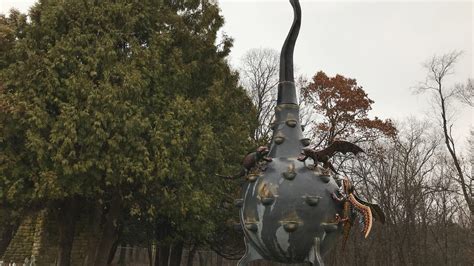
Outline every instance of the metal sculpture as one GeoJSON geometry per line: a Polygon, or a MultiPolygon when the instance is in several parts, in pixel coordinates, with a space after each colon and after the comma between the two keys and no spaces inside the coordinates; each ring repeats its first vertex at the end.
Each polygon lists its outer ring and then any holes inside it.
{"type": "Polygon", "coordinates": [[[304,148],[310,144],[310,140],[303,137],[299,116],[299,106],[297,101],[293,68],[293,53],[301,22],[301,8],[298,0],[290,0],[294,13],[293,23],[281,51],[277,105],[275,109],[275,120],[272,124],[273,136],[270,150],[260,146],[257,151],[246,156],[242,165],[242,171],[233,177],[246,176],[246,181],[242,190],[242,198],[235,201],[240,210],[239,216],[245,238],[246,252],[237,265],[245,265],[253,260],[264,259],[286,263],[296,263],[309,262],[313,265],[323,265],[323,256],[329,251],[343,231],[349,231],[356,215],[361,213],[360,220],[365,223],[364,234],[369,234],[372,221],[372,209],[374,204],[366,203],[355,197],[353,188],[348,181],[338,182],[331,177],[329,169],[335,170],[328,160],[337,152],[351,152],[355,154],[363,150],[353,144],[342,141],[337,142],[322,151],[304,148]],[[306,160],[309,157],[313,159],[315,165],[307,165],[306,160]],[[318,166],[318,162],[323,162],[323,167],[318,166]]]}

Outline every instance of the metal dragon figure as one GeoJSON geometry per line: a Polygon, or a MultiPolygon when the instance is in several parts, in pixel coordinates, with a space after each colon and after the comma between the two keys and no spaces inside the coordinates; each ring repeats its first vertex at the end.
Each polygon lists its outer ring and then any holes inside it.
{"type": "Polygon", "coordinates": [[[323,163],[323,167],[331,169],[334,173],[338,174],[331,162],[328,160],[331,158],[337,153],[340,152],[344,154],[350,152],[356,155],[360,152],[365,152],[360,147],[350,142],[344,141],[339,141],[337,140],[332,142],[332,144],[324,149],[320,150],[316,150],[308,147],[303,149],[302,154],[297,160],[304,161],[309,157],[313,160],[315,164],[319,163],[319,162],[323,163]]]}

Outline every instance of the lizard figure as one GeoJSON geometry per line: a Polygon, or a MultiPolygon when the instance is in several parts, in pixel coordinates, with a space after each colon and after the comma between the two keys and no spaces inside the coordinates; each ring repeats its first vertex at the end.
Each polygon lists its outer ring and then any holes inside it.
{"type": "Polygon", "coordinates": [[[264,146],[259,146],[255,152],[248,153],[243,159],[241,164],[241,168],[240,172],[236,174],[231,176],[217,175],[218,176],[230,179],[234,179],[242,177],[248,175],[251,169],[257,166],[259,162],[263,161],[270,162],[272,161],[272,158],[266,156],[269,152],[269,151],[268,147],[264,146]]]}

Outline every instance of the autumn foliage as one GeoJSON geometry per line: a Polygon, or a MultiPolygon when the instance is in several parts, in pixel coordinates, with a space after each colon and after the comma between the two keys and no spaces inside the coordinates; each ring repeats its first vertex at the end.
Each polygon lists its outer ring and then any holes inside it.
{"type": "Polygon", "coordinates": [[[320,143],[330,143],[336,139],[349,139],[354,142],[359,142],[373,140],[381,136],[385,136],[392,137],[396,135],[397,131],[390,119],[382,120],[377,117],[369,118],[368,114],[374,101],[370,99],[362,87],[358,85],[356,79],[347,78],[339,74],[334,77],[328,77],[324,72],[319,71],[313,78],[309,84],[301,89],[302,100],[313,109],[321,117],[314,126],[316,136],[320,141],[320,143]]]}

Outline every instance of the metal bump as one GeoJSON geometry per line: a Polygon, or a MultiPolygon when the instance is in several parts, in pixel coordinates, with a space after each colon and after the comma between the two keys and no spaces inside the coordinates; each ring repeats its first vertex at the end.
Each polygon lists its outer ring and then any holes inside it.
{"type": "Polygon", "coordinates": [[[325,229],[325,232],[329,233],[337,231],[338,227],[338,224],[336,223],[321,223],[320,225],[323,229],[324,231],[325,229]]]}
{"type": "Polygon", "coordinates": [[[302,197],[304,198],[306,203],[310,206],[316,206],[319,202],[322,197],[318,196],[310,196],[306,195],[302,197]]]}
{"type": "Polygon", "coordinates": [[[250,231],[254,232],[258,231],[258,227],[256,223],[257,222],[245,222],[245,228],[250,231]]]}
{"type": "Polygon", "coordinates": [[[252,174],[247,176],[247,180],[250,182],[254,182],[258,179],[258,175],[252,174]]]}
{"type": "Polygon", "coordinates": [[[300,141],[304,147],[309,146],[311,142],[312,141],[308,138],[304,138],[300,140],[300,141]]]}
{"type": "Polygon", "coordinates": [[[281,132],[277,134],[274,139],[274,142],[278,145],[282,144],[285,140],[285,137],[281,132]]]}
{"type": "Polygon", "coordinates": [[[273,203],[275,199],[274,197],[262,197],[261,199],[261,203],[266,206],[269,205],[273,204],[273,203]]]}
{"type": "Polygon", "coordinates": [[[295,167],[294,163],[291,163],[288,167],[288,168],[287,172],[282,173],[283,177],[288,180],[292,180],[296,177],[297,173],[295,171],[295,167]]]}
{"type": "Polygon", "coordinates": [[[234,201],[234,205],[239,208],[243,206],[243,204],[244,200],[242,199],[235,199],[234,201]]]}
{"type": "Polygon", "coordinates": [[[297,121],[295,120],[287,120],[286,122],[287,126],[294,128],[297,124],[297,121]]]}
{"type": "Polygon", "coordinates": [[[328,175],[321,175],[320,178],[324,183],[328,183],[330,180],[330,176],[328,175]]]}
{"type": "Polygon", "coordinates": [[[299,223],[294,221],[285,221],[281,222],[283,225],[283,227],[285,231],[290,233],[296,231],[299,226],[299,223]]]}

